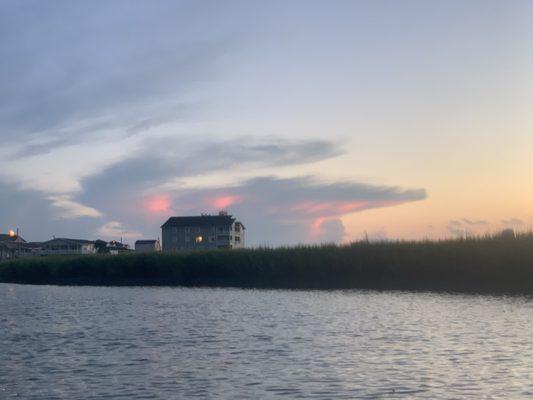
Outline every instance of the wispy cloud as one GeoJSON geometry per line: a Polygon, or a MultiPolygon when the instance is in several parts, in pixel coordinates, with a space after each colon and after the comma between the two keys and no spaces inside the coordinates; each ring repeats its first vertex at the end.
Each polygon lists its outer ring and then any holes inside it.
{"type": "Polygon", "coordinates": [[[447,228],[449,233],[456,237],[464,237],[478,234],[487,233],[490,226],[489,222],[485,220],[477,219],[462,218],[460,219],[454,219],[449,221],[447,228]]]}
{"type": "Polygon", "coordinates": [[[54,235],[59,236],[90,237],[96,229],[103,222],[97,216],[98,212],[79,206],[67,198],[50,199],[48,195],[37,191],[23,189],[13,184],[4,183],[0,181],[0,232],[5,232],[10,229],[20,228],[22,236],[30,240],[45,240],[50,238],[54,235]],[[67,213],[68,218],[64,218],[67,213]]]}
{"type": "Polygon", "coordinates": [[[70,219],[84,217],[90,217],[97,218],[102,216],[102,213],[95,209],[84,205],[73,200],[70,195],[57,195],[55,196],[50,196],[49,199],[51,201],[51,205],[60,209],[61,210],[58,214],[60,218],[70,219]]]}
{"type": "MultiPolygon", "coordinates": [[[[18,144],[21,138],[55,142],[56,146],[87,140],[86,128],[91,127],[91,136],[103,129],[119,129],[124,134],[134,134],[166,121],[178,118],[185,112],[191,112],[187,98],[190,90],[201,82],[212,79],[221,71],[217,64],[233,45],[231,34],[221,35],[214,29],[205,29],[202,36],[182,34],[185,30],[196,31],[201,23],[193,17],[202,15],[202,6],[163,2],[152,8],[139,3],[133,7],[103,2],[74,4],[67,1],[58,1],[53,8],[38,2],[4,3],[0,12],[0,23],[2,30],[0,37],[0,54],[3,61],[0,71],[0,136],[4,143],[18,144]]],[[[20,150],[19,156],[35,154],[49,149],[46,144],[35,144],[20,150]]]]}
{"type": "Polygon", "coordinates": [[[99,238],[107,240],[118,240],[120,239],[125,240],[129,240],[141,238],[143,235],[138,232],[127,230],[120,222],[116,221],[111,221],[98,228],[96,235],[99,238]]]}
{"type": "Polygon", "coordinates": [[[503,228],[513,229],[522,228],[525,224],[525,223],[522,219],[516,218],[509,218],[501,221],[503,228]]]}
{"type": "Polygon", "coordinates": [[[462,223],[469,226],[481,227],[485,227],[489,225],[489,223],[485,220],[476,220],[464,218],[462,218],[461,220],[461,224],[462,223]]]}

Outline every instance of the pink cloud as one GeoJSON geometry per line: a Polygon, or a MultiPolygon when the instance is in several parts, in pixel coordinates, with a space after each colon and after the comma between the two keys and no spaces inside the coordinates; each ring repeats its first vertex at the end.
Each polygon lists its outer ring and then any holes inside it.
{"type": "Polygon", "coordinates": [[[222,196],[215,198],[212,202],[213,207],[217,209],[225,209],[234,204],[241,202],[242,200],[241,196],[227,195],[226,196],[222,196]]]}
{"type": "Polygon", "coordinates": [[[157,195],[147,199],[144,203],[144,209],[150,213],[154,214],[165,213],[169,213],[171,210],[171,202],[169,196],[165,195],[157,195]]]}
{"type": "Polygon", "coordinates": [[[402,203],[398,201],[336,201],[322,202],[304,201],[293,205],[289,208],[291,212],[296,212],[308,216],[331,217],[335,217],[350,213],[378,207],[391,206],[402,203]]]}

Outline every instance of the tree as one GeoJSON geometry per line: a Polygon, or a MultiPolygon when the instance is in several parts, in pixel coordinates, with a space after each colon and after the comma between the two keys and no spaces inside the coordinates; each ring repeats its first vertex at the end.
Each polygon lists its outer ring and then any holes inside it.
{"type": "Polygon", "coordinates": [[[104,254],[108,252],[107,249],[107,242],[99,239],[97,240],[96,240],[94,245],[97,250],[98,254],[104,254]]]}

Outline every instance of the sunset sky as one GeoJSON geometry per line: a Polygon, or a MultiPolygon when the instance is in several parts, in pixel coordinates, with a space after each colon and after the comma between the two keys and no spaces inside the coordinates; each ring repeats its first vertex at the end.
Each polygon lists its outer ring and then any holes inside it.
{"type": "Polygon", "coordinates": [[[358,241],[366,235],[373,239],[414,239],[451,237],[472,233],[496,232],[505,228],[533,230],[533,1],[116,1],[0,1],[0,9],[0,233],[19,228],[24,239],[38,241],[58,237],[120,239],[154,238],[160,236],[160,226],[170,215],[194,215],[226,209],[240,219],[247,228],[247,245],[358,241]]]}

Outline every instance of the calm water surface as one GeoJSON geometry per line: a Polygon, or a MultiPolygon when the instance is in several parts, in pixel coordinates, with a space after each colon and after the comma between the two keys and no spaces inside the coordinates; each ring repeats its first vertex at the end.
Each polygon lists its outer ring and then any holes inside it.
{"type": "Polygon", "coordinates": [[[62,287],[0,284],[0,399],[83,399],[276,398],[443,398],[533,398],[533,298],[393,292],[385,293],[366,291],[263,291],[226,289],[62,287]]]}

